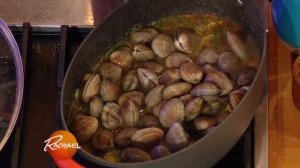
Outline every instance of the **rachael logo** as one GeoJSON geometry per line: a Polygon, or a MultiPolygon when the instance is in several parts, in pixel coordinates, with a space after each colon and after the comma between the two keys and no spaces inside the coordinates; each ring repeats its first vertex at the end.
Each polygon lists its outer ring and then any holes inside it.
{"type": "Polygon", "coordinates": [[[70,159],[74,156],[76,152],[80,147],[74,135],[68,131],[64,130],[60,130],[55,132],[48,138],[48,139],[44,141],[45,144],[44,151],[49,153],[54,159],[61,160],[65,160],[70,159]]]}

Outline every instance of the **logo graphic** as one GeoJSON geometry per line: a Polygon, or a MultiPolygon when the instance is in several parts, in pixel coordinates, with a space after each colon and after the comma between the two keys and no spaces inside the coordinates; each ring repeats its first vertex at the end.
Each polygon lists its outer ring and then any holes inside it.
{"type": "Polygon", "coordinates": [[[70,159],[74,156],[76,152],[80,147],[74,135],[68,131],[64,130],[57,130],[59,131],[55,131],[48,139],[44,141],[45,144],[44,151],[49,153],[54,159],[61,160],[65,160],[70,159]]]}

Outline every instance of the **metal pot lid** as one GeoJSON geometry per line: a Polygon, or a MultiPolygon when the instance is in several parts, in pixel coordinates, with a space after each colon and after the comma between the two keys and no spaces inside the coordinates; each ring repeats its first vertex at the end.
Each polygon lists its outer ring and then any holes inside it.
{"type": "Polygon", "coordinates": [[[21,106],[23,94],[24,81],[24,77],[22,60],[20,52],[14,37],[9,29],[0,18],[0,152],[3,147],[8,139],[12,131],[17,120],[18,116],[21,106]]]}

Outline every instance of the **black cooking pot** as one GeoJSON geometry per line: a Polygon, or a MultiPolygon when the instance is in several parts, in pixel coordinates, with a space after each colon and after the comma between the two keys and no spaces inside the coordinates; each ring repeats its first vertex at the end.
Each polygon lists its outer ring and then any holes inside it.
{"type": "MultiPolygon", "coordinates": [[[[164,158],[147,162],[139,163],[111,163],[97,158],[82,149],[78,150],[78,155],[85,160],[94,164],[109,167],[122,167],[127,168],[131,167],[142,168],[165,167],[179,168],[186,167],[190,168],[211,167],[225,155],[230,150],[240,137],[248,126],[253,117],[256,108],[260,102],[265,90],[264,86],[263,73],[262,68],[265,64],[266,46],[266,29],[265,20],[267,15],[259,9],[265,9],[264,6],[257,7],[255,2],[248,0],[243,2],[234,0],[131,0],[115,12],[102,23],[97,26],[89,35],[81,45],[73,58],[67,71],[63,86],[61,102],[61,115],[65,129],[68,129],[65,120],[74,96],[75,91],[81,84],[81,80],[85,74],[92,71],[92,67],[98,62],[102,55],[118,42],[135,25],[140,24],[145,25],[160,18],[178,14],[197,13],[209,13],[228,18],[242,25],[246,30],[254,38],[259,50],[259,53],[262,57],[256,77],[252,85],[244,98],[228,118],[216,127],[212,132],[188,147],[164,158]]],[[[261,0],[261,4],[266,4],[261,0]]]]}

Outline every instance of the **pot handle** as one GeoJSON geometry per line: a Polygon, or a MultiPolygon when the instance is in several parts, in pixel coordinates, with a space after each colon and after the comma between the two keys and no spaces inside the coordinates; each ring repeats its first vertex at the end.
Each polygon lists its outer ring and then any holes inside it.
{"type": "Polygon", "coordinates": [[[81,165],[74,160],[73,159],[63,160],[58,160],[54,159],[55,164],[60,168],[85,168],[85,167],[81,165]]]}

